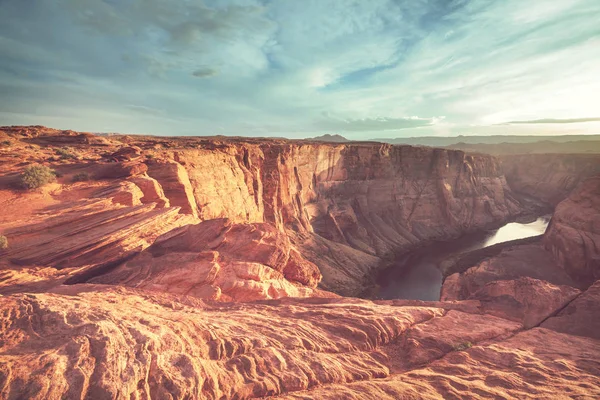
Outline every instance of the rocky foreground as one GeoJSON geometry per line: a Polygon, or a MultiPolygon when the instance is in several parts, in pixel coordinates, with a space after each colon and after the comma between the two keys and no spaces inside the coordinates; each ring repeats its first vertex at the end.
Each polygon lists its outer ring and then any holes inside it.
{"type": "Polygon", "coordinates": [[[0,208],[0,234],[7,237],[8,247],[0,252],[0,398],[75,399],[177,399],[314,398],[318,399],[481,398],[600,398],[600,158],[592,155],[536,155],[543,168],[532,165],[531,157],[470,155],[461,151],[380,144],[210,138],[103,137],[40,127],[0,128],[0,208]],[[372,283],[373,273],[395,255],[432,240],[447,239],[500,224],[549,207],[556,210],[548,231],[539,241],[509,246],[446,277],[440,302],[371,301],[352,298],[372,283]],[[43,164],[55,169],[58,179],[38,189],[22,190],[18,179],[26,165],[43,164]]]}

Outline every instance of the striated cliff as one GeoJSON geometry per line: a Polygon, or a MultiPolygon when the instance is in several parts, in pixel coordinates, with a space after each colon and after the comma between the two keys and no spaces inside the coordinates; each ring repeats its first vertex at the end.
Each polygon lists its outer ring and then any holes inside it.
{"type": "Polygon", "coordinates": [[[318,265],[323,275],[323,287],[348,295],[359,293],[372,269],[379,265],[382,259],[430,240],[452,238],[467,232],[499,224],[524,211],[507,186],[498,161],[490,156],[471,156],[459,151],[371,143],[367,144],[269,143],[230,143],[199,145],[200,149],[187,149],[173,152],[173,156],[187,171],[191,188],[186,190],[194,194],[191,209],[197,209],[201,220],[226,217],[235,222],[265,222],[288,234],[307,259],[318,265]]]}
{"type": "Polygon", "coordinates": [[[583,181],[565,200],[558,204],[549,227],[543,239],[545,248],[549,250],[557,261],[558,265],[577,281],[585,285],[589,285],[600,278],[600,175],[583,181]]]}
{"type": "Polygon", "coordinates": [[[567,197],[574,188],[586,178],[600,174],[600,154],[519,154],[515,155],[505,155],[500,157],[506,179],[513,191],[531,196],[555,206],[567,197]]]}

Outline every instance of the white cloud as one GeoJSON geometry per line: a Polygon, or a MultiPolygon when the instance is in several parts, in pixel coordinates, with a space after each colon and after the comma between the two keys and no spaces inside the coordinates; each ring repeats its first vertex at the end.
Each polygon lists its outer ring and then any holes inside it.
{"type": "MultiPolygon", "coordinates": [[[[600,82],[596,77],[600,66],[600,29],[594,16],[600,14],[600,2],[595,0],[509,1],[472,0],[468,2],[379,0],[350,2],[343,0],[272,1],[242,0],[169,1],[165,0],[61,0],[56,2],[4,0],[0,4],[0,106],[8,123],[27,120],[86,130],[105,125],[110,115],[113,130],[171,134],[204,134],[219,133],[307,136],[306,132],[345,130],[351,138],[364,138],[383,132],[388,135],[496,132],[507,127],[487,127],[508,121],[594,117],[600,98],[600,82]]],[[[538,127],[537,134],[549,131],[588,132],[593,123],[538,127]]],[[[533,132],[532,127],[512,126],[511,131],[533,132]]]]}

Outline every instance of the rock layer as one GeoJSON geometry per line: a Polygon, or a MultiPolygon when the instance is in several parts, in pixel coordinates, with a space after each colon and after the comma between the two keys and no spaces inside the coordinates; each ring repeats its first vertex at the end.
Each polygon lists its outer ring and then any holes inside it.
{"type": "Polygon", "coordinates": [[[575,279],[585,285],[589,285],[600,278],[600,175],[584,181],[563,201],[557,206],[553,217],[544,238],[544,245],[554,256],[559,266],[575,279]]]}
{"type": "MultiPolygon", "coordinates": [[[[17,126],[0,131],[11,139],[11,155],[0,149],[4,169],[0,173],[0,221],[10,246],[0,256],[0,398],[62,399],[297,398],[309,399],[504,398],[600,397],[598,282],[591,286],[575,281],[586,274],[586,282],[594,278],[596,188],[587,183],[557,207],[557,219],[542,242],[533,240],[495,250],[488,259],[477,258],[478,265],[446,279],[444,301],[371,301],[340,297],[316,288],[323,275],[322,287],[355,294],[385,257],[432,239],[444,239],[507,221],[536,203],[515,195],[505,181],[501,165],[492,157],[445,150],[363,143],[330,144],[281,140],[120,137],[95,140],[93,135],[17,126]],[[51,166],[59,172],[58,182],[30,192],[14,192],[6,183],[15,182],[22,167],[32,162],[51,166]],[[77,158],[56,159],[54,146],[70,146],[77,158]],[[73,176],[84,170],[93,179],[74,183],[73,176]],[[574,233],[590,239],[577,242],[574,233]]],[[[531,170],[518,189],[554,203],[564,199],[572,183],[564,174],[582,181],[585,174],[578,161],[564,161],[565,171],[531,170]],[[535,178],[541,185],[528,185],[535,178]]],[[[523,171],[530,159],[522,159],[516,169],[523,171]]]]}
{"type": "MultiPolygon", "coordinates": [[[[519,333],[520,324],[500,318],[469,312],[469,306],[455,311],[437,307],[413,307],[380,304],[354,299],[292,299],[250,304],[210,304],[188,297],[176,297],[131,290],[84,285],[44,294],[22,294],[0,297],[2,312],[0,319],[0,395],[5,398],[55,399],[88,397],[125,399],[166,398],[244,399],[271,396],[312,399],[369,399],[481,397],[528,398],[551,397],[561,393],[590,398],[600,397],[600,348],[596,339],[583,334],[575,336],[545,328],[537,328],[519,333]]],[[[597,308],[589,317],[598,318],[597,308]]]]}
{"type": "Polygon", "coordinates": [[[290,243],[287,237],[268,224],[234,224],[224,219],[216,219],[193,225],[188,225],[159,237],[150,248],[111,272],[90,280],[90,282],[129,286],[223,301],[243,301],[287,297],[324,296],[322,292],[313,290],[321,279],[321,275],[315,265],[303,259],[290,243]]]}
{"type": "Polygon", "coordinates": [[[364,279],[380,261],[396,252],[406,250],[428,240],[452,238],[466,232],[500,224],[524,210],[511,193],[502,174],[499,162],[490,156],[474,156],[458,151],[377,144],[276,143],[204,145],[202,149],[176,151],[174,157],[187,170],[200,217],[204,219],[227,217],[236,222],[266,222],[289,234],[303,254],[320,267],[324,277],[324,287],[345,294],[356,294],[363,289],[364,279]],[[326,261],[321,257],[324,252],[331,255],[326,261]]]}
{"type": "Polygon", "coordinates": [[[512,190],[537,198],[555,206],[567,197],[577,186],[581,182],[587,178],[600,174],[600,155],[596,154],[520,154],[516,155],[508,155],[500,157],[506,178],[512,190]]]}

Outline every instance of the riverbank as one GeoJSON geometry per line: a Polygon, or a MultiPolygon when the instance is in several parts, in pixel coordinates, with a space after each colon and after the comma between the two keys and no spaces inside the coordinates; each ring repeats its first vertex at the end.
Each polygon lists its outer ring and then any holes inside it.
{"type": "Polygon", "coordinates": [[[434,242],[399,256],[377,275],[374,285],[364,292],[362,297],[372,299],[404,299],[434,301],[439,300],[441,287],[445,278],[452,273],[465,270],[485,258],[496,255],[507,246],[522,243],[533,243],[539,240],[549,224],[550,215],[536,217],[526,216],[519,217],[519,222],[511,221],[496,229],[471,233],[450,241],[434,242]]]}

